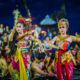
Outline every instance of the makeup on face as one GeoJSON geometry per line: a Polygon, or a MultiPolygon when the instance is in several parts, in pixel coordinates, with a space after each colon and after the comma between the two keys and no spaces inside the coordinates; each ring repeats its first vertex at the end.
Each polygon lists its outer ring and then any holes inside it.
{"type": "Polygon", "coordinates": [[[19,23],[18,22],[16,29],[18,33],[19,33],[23,32],[24,28],[23,24],[19,23]]]}
{"type": "Polygon", "coordinates": [[[63,29],[67,27],[65,26],[60,26],[59,29],[63,29]]]}

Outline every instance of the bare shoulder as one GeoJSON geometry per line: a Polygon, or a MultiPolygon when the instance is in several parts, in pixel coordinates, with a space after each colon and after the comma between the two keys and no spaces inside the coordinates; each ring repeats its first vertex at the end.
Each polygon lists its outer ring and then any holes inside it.
{"type": "Polygon", "coordinates": [[[56,36],[50,41],[57,41],[59,39],[58,36],[56,36]]]}

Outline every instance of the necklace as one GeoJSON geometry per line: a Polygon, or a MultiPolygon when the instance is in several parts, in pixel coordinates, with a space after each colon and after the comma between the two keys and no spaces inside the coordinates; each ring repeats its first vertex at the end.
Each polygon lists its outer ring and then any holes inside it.
{"type": "Polygon", "coordinates": [[[64,36],[58,35],[58,37],[60,40],[61,41],[66,39],[71,36],[69,35],[64,36]]]}

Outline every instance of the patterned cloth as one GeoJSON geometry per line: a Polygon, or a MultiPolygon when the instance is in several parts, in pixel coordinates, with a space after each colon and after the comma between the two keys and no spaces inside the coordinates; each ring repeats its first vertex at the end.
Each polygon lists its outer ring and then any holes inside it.
{"type": "MultiPolygon", "coordinates": [[[[14,57],[12,57],[12,68],[18,71],[19,73],[19,59],[16,63],[14,57]]],[[[27,55],[25,54],[22,55],[25,67],[26,69],[27,67],[27,55]]],[[[29,56],[30,56],[30,52],[28,55],[29,56]]]]}
{"type": "MultiPolygon", "coordinates": [[[[70,54],[72,54],[68,52],[69,46],[70,48],[70,43],[66,41],[63,41],[62,48],[61,50],[58,50],[56,54],[58,54],[56,56],[55,69],[57,73],[57,80],[73,80],[73,64],[72,59],[70,54]]],[[[59,45],[58,44],[58,46],[59,46],[59,45]]]]}
{"type": "Polygon", "coordinates": [[[22,45],[23,46],[17,47],[17,48],[15,53],[13,57],[12,58],[12,69],[13,75],[15,80],[30,80],[29,76],[27,75],[31,75],[26,73],[30,70],[26,71],[28,65],[28,61],[29,61],[31,56],[29,52],[28,53],[28,48],[26,48],[26,47],[22,45]]]}

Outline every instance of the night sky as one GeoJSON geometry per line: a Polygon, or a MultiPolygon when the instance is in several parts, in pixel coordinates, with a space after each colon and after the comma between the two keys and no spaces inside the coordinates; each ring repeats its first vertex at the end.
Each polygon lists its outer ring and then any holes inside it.
{"type": "MultiPolygon", "coordinates": [[[[33,23],[35,23],[39,24],[42,19],[45,18],[45,17],[48,13],[50,16],[53,12],[54,14],[54,11],[59,11],[64,0],[30,0],[26,0],[28,7],[30,10],[33,21],[33,23]]],[[[80,30],[80,0],[65,0],[66,1],[65,5],[66,3],[66,11],[67,17],[70,23],[70,28],[72,32],[73,35],[75,32],[78,32],[79,34],[80,30]]],[[[11,29],[13,25],[14,24],[14,20],[12,12],[15,8],[16,10],[16,0],[0,0],[0,24],[9,25],[11,29]]],[[[17,0],[17,4],[19,5],[18,7],[21,13],[24,17],[27,17],[27,14],[21,1],[22,0],[17,0]]]]}

